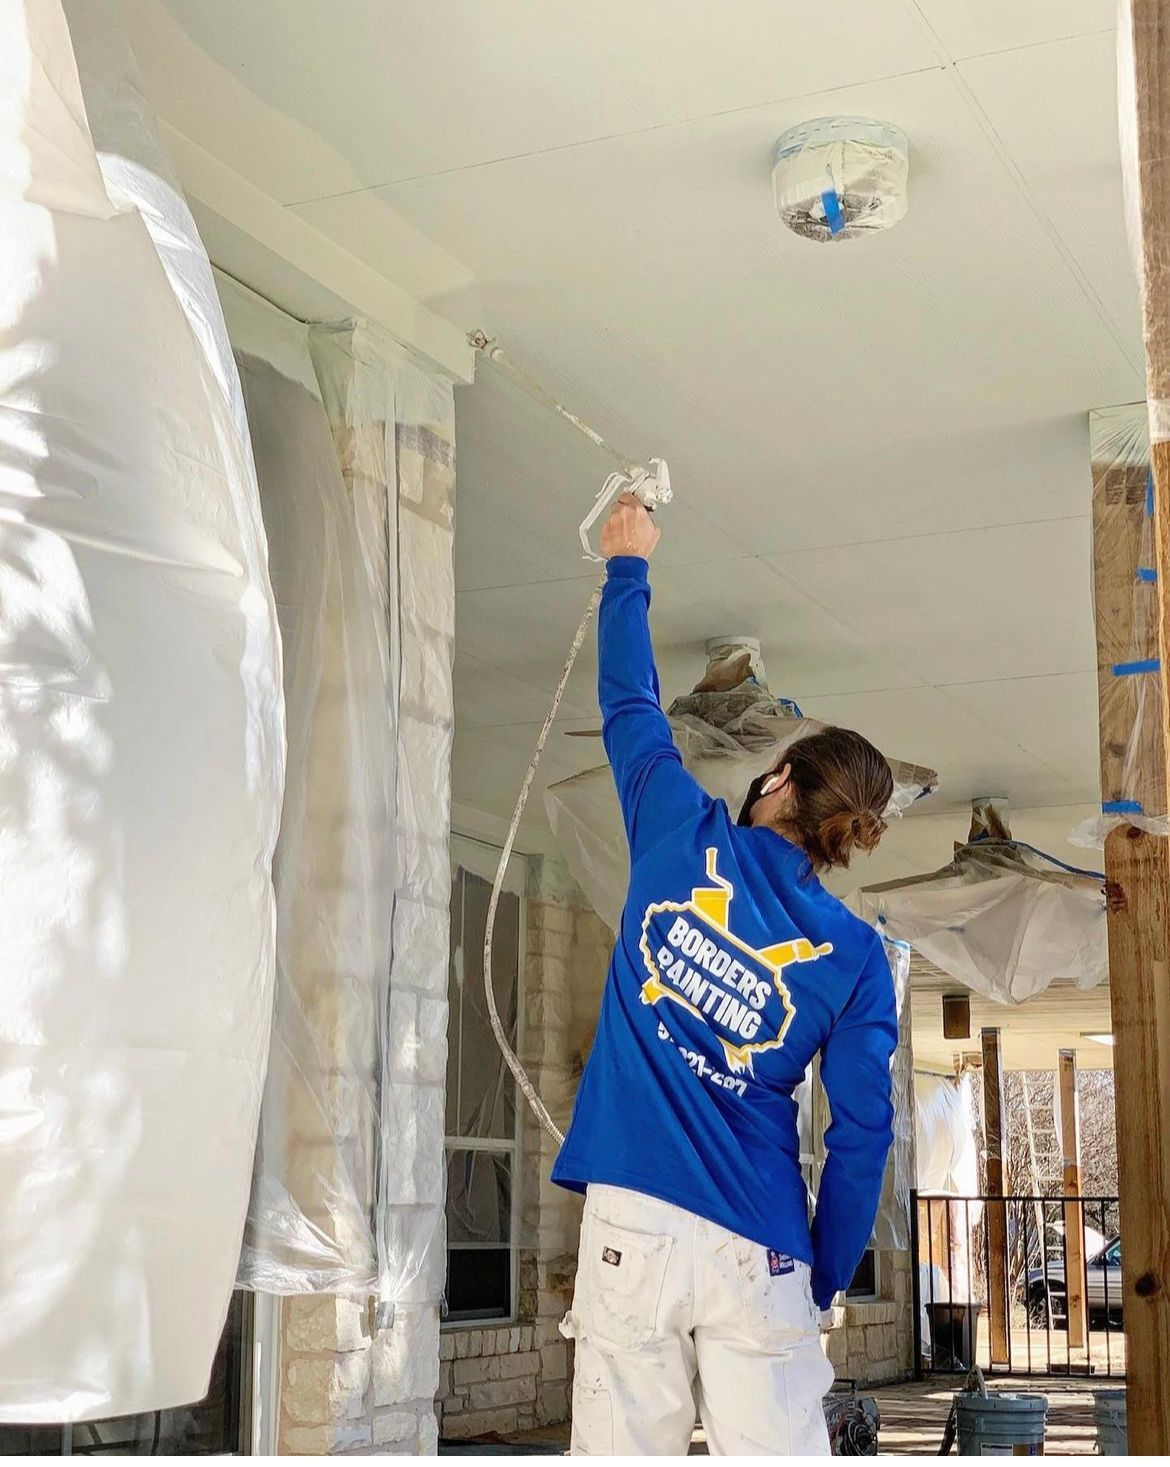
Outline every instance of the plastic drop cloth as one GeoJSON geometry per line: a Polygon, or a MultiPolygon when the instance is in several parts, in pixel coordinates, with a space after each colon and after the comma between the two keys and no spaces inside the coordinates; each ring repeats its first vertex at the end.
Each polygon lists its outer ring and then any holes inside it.
{"type": "Polygon", "coordinates": [[[380,597],[366,576],[349,497],[311,363],[307,329],[231,283],[220,281],[250,425],[283,643],[288,739],[287,778],[274,873],[277,908],[277,981],[272,1043],[239,1283],[268,1293],[325,1292],[370,1295],[377,1285],[374,1178],[379,1128],[379,1066],[385,1043],[393,879],[394,736],[384,654],[389,628],[380,597]]]}
{"type": "Polygon", "coordinates": [[[382,593],[391,634],[387,654],[396,713],[395,853],[387,1037],[379,1079],[382,1147],[375,1161],[379,1323],[390,1324],[397,1306],[433,1306],[441,1297],[445,1267],[443,1142],[450,915],[450,760],[453,731],[453,706],[455,433],[452,387],[371,328],[359,324],[310,330],[310,349],[351,500],[366,573],[382,593]]]}
{"type": "Polygon", "coordinates": [[[279,646],[251,465],[218,370],[183,309],[128,186],[112,200],[99,168],[60,0],[11,0],[0,8],[0,680],[0,915],[7,966],[0,993],[0,1421],[73,1421],[173,1407],[202,1397],[232,1290],[247,1200],[270,1023],[273,975],[273,908],[270,871],[284,771],[279,646]]]}
{"type": "MultiPolygon", "coordinates": [[[[967,1200],[980,1195],[979,1147],[976,1134],[970,1076],[957,1079],[918,1072],[913,1075],[917,1191],[924,1196],[949,1196],[967,1200]]],[[[967,1242],[982,1219],[983,1204],[975,1200],[928,1204],[924,1200],[920,1216],[924,1308],[931,1297],[936,1304],[968,1302],[976,1298],[976,1261],[967,1242]]],[[[929,1321],[922,1336],[929,1339],[929,1321]]]]}
{"type": "MultiPolygon", "coordinates": [[[[793,701],[772,696],[756,651],[731,645],[712,647],[707,673],[694,692],[675,700],[667,711],[674,738],[686,767],[712,796],[723,800],[736,815],[754,778],[775,766],[790,743],[825,728],[824,722],[804,717],[793,701]],[[737,676],[730,686],[715,686],[737,676]]],[[[560,851],[593,908],[614,933],[619,925],[629,877],[628,852],[612,775],[607,763],[552,785],[545,793],[545,808],[560,851]]],[[[897,815],[937,787],[937,773],[924,767],[890,759],[895,788],[886,815],[897,815]]]]}
{"type": "Polygon", "coordinates": [[[1101,754],[1101,813],[1080,825],[1069,837],[1076,845],[1101,846],[1109,829],[1121,824],[1136,825],[1158,835],[1170,834],[1170,819],[1167,815],[1160,699],[1158,608],[1149,427],[1145,403],[1090,413],[1090,449],[1092,469],[1094,557],[1097,564],[1095,610],[1098,646],[1098,682],[1101,728],[1125,729],[1125,739],[1104,743],[1101,754]]]}
{"type": "Polygon", "coordinates": [[[851,909],[891,937],[907,942],[935,966],[975,992],[1002,1004],[1021,1003],[1045,989],[1058,976],[1089,989],[1108,977],[1105,906],[1102,874],[1073,868],[1013,839],[987,839],[959,846],[952,862],[933,873],[859,890],[846,899],[851,909]]]}

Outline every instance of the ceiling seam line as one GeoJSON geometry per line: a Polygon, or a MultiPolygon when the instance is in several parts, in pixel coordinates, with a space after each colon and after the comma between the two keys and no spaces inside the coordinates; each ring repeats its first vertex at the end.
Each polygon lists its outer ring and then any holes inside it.
{"type": "Polygon", "coordinates": [[[425,182],[474,171],[653,134],[659,132],[748,114],[819,96],[828,96],[860,87],[877,85],[947,69],[944,64],[913,68],[883,76],[866,78],[815,91],[799,93],[654,124],[592,138],[579,139],[547,148],[541,148],[399,178],[394,178],[332,193],[282,202],[282,208],[290,209],[425,182]]]}
{"type": "Polygon", "coordinates": [[[1130,346],[1122,336],[1100,296],[1045,210],[1038,203],[1025,177],[958,66],[951,68],[956,88],[966,103],[969,111],[990,142],[1004,169],[1022,196],[1026,206],[1059,256],[1124,359],[1133,369],[1144,373],[1145,363],[1130,355],[1130,346]]]}

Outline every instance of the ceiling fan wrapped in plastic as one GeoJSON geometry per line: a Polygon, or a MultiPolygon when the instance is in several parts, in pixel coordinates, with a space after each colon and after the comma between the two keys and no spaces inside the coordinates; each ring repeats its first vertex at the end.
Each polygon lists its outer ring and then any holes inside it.
{"type": "MultiPolygon", "coordinates": [[[[666,712],[684,764],[708,792],[737,812],[752,780],[773,766],[788,745],[827,726],[823,722],[805,717],[794,702],[769,692],[758,641],[744,636],[709,641],[707,670],[692,692],[674,700],[666,712]]],[[[628,858],[616,794],[608,765],[601,765],[550,786],[545,796],[546,812],[571,873],[599,915],[616,932],[628,882],[628,858]]],[[[922,766],[890,759],[895,788],[887,814],[898,814],[937,788],[937,772],[922,766]]]]}
{"type": "Polygon", "coordinates": [[[971,830],[966,843],[956,844],[954,859],[938,871],[862,889],[850,895],[846,903],[861,917],[895,939],[907,942],[930,962],[973,991],[1003,1004],[1020,1003],[1044,990],[1056,978],[1070,980],[1081,988],[1093,987],[1108,977],[1104,880],[1102,873],[1074,868],[1010,836],[1006,800],[986,799],[973,802],[971,830]]]}

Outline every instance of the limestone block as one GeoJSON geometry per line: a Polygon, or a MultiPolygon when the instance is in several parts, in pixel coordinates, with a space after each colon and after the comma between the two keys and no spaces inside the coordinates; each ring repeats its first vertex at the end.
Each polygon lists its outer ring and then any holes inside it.
{"type": "Polygon", "coordinates": [[[374,1404],[379,1407],[396,1405],[422,1398],[433,1398],[438,1385],[439,1369],[439,1325],[437,1309],[399,1309],[391,1327],[376,1336],[370,1353],[374,1404]]]}
{"type": "Polygon", "coordinates": [[[417,1437],[419,1426],[419,1417],[414,1411],[404,1410],[394,1410],[389,1412],[376,1414],[373,1423],[373,1442],[378,1445],[408,1441],[413,1446],[417,1437]]]}
{"type": "Polygon", "coordinates": [[[471,1410],[475,1411],[536,1401],[537,1392],[536,1380],[531,1376],[517,1379],[487,1381],[469,1388],[468,1403],[471,1410]]]}
{"type": "Polygon", "coordinates": [[[282,1412],[293,1423],[318,1425],[360,1418],[364,1412],[366,1391],[370,1381],[371,1354],[368,1350],[332,1357],[294,1357],[286,1363],[281,1401],[282,1412]]]}
{"type": "Polygon", "coordinates": [[[309,1426],[289,1426],[282,1431],[280,1441],[282,1455],[331,1455],[369,1447],[372,1443],[372,1427],[365,1423],[309,1426]]]}
{"type": "Polygon", "coordinates": [[[284,1304],[284,1349],[288,1352],[318,1352],[345,1353],[368,1348],[370,1341],[366,1329],[366,1310],[360,1301],[328,1295],[299,1295],[289,1297],[284,1304]]]}

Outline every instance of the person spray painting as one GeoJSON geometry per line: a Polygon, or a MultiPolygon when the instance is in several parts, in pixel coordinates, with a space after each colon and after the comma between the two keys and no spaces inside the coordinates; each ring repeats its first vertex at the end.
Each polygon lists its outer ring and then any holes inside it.
{"type": "Polygon", "coordinates": [[[890,1060],[898,1038],[893,982],[879,937],[823,888],[816,874],[876,845],[893,786],[889,766],[877,750],[856,733],[832,727],[789,746],[779,766],[754,782],[737,820],[686,773],[661,707],[649,629],[648,561],[660,535],[647,509],[629,496],[616,505],[600,539],[609,566],[599,614],[599,686],[605,744],[616,782],[631,855],[630,883],[592,1049],[552,1180],[586,1194],[575,1297],[561,1330],[576,1341],[571,1438],[574,1454],[686,1454],[698,1410],[711,1454],[829,1454],[822,1402],[834,1374],[819,1344],[819,1313],[850,1280],[870,1237],[892,1133],[890,1060]],[[812,1226],[799,1161],[795,1089],[817,1052],[833,1118],[812,1226]]]}

